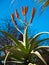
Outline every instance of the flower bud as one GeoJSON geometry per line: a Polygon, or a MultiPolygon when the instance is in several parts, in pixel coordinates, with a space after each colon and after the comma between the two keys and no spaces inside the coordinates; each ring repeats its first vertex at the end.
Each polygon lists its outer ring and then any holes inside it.
{"type": "Polygon", "coordinates": [[[33,8],[32,11],[32,19],[34,17],[35,13],[35,8],[33,8]]]}
{"type": "Polygon", "coordinates": [[[22,14],[25,16],[27,13],[28,9],[27,5],[26,7],[22,7],[22,14]]]}
{"type": "Polygon", "coordinates": [[[11,14],[12,21],[14,21],[14,14],[11,14]]]}
{"type": "Polygon", "coordinates": [[[35,7],[34,9],[33,7],[32,12],[30,23],[32,23],[33,17],[34,19],[35,11],[35,7]]]}
{"type": "Polygon", "coordinates": [[[16,21],[14,19],[14,14],[11,14],[12,21],[13,21],[15,25],[16,23],[16,21]]]}
{"type": "Polygon", "coordinates": [[[20,18],[18,11],[16,9],[15,14],[16,12],[16,16],[19,20],[20,18]]]}

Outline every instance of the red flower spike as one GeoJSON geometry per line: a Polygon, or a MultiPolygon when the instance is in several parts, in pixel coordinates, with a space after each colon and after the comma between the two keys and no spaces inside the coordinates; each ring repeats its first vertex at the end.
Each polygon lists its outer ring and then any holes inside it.
{"type": "Polygon", "coordinates": [[[30,22],[31,24],[34,17],[35,13],[35,11],[36,11],[34,7],[32,10],[32,13],[30,22]]]}
{"type": "Polygon", "coordinates": [[[16,16],[19,20],[20,18],[20,17],[17,10],[14,12],[16,12],[16,16]]]}
{"type": "Polygon", "coordinates": [[[12,21],[14,21],[14,14],[11,14],[12,21]]]}
{"type": "Polygon", "coordinates": [[[13,21],[15,25],[16,23],[16,21],[14,19],[14,14],[11,14],[12,21],[13,21]]]}
{"type": "Polygon", "coordinates": [[[35,13],[35,8],[33,8],[32,11],[32,19],[34,17],[35,13]]]}
{"type": "Polygon", "coordinates": [[[25,17],[26,13],[27,15],[28,7],[22,7],[22,13],[25,17]]]}

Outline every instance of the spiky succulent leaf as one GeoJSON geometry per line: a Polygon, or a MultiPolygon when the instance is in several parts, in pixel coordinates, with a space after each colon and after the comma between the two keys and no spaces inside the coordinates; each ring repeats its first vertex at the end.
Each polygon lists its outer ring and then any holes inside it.
{"type": "MultiPolygon", "coordinates": [[[[7,52],[10,52],[10,54],[8,56],[12,60],[13,60],[12,58],[14,58],[16,61],[23,62],[25,59],[26,58],[26,53],[22,52],[21,49],[18,48],[17,46],[14,46],[10,48],[6,48],[6,47],[2,48],[2,50],[4,49],[4,50],[6,50],[7,52]],[[6,48],[6,49],[5,48],[6,48]]],[[[8,59],[6,58],[7,56],[5,57],[6,60],[8,59]]],[[[7,46],[8,47],[8,46],[7,46]]]]}
{"type": "Polygon", "coordinates": [[[3,51],[11,49],[11,48],[14,46],[7,45],[3,46],[1,49],[0,47],[0,51],[3,51]]]}
{"type": "MultiPolygon", "coordinates": [[[[34,49],[35,47],[34,51],[36,48],[36,47],[40,46],[38,44],[43,42],[44,41],[48,41],[49,39],[49,38],[46,38],[38,41],[35,41],[37,42],[32,44],[34,44],[33,47],[34,49]]],[[[48,46],[47,47],[48,49],[48,46]]]]}
{"type": "Polygon", "coordinates": [[[19,65],[25,63],[22,61],[17,61],[19,60],[15,61],[6,61],[6,63],[13,62],[14,63],[18,63],[19,65]]]}
{"type": "Polygon", "coordinates": [[[47,41],[49,40],[49,38],[47,38],[37,41],[37,45],[38,44],[42,42],[47,41]]]}
{"type": "MultiPolygon", "coordinates": [[[[32,50],[34,45],[36,45],[37,44],[37,38],[41,36],[43,34],[49,34],[49,32],[41,32],[37,34],[30,40],[29,44],[31,44],[30,48],[30,52],[32,50]],[[35,44],[35,43],[36,43],[36,44],[35,44]]],[[[40,44],[38,42],[38,45],[37,46],[40,44]]]]}
{"type": "Polygon", "coordinates": [[[15,41],[14,42],[21,50],[25,51],[24,45],[20,42],[18,41],[20,40],[18,40],[12,35],[4,31],[0,31],[2,33],[6,35],[11,39],[13,40],[11,41],[15,41]]]}
{"type": "Polygon", "coordinates": [[[37,34],[30,40],[30,43],[34,42],[34,39],[36,41],[39,36],[40,38],[40,35],[45,34],[49,34],[49,32],[41,32],[37,34]]]}
{"type": "Polygon", "coordinates": [[[34,51],[36,52],[32,51],[31,54],[35,54],[41,61],[42,59],[42,62],[46,65],[47,65],[46,61],[44,59],[38,51],[34,51]]]}
{"type": "Polygon", "coordinates": [[[14,56],[17,56],[14,58],[18,59],[16,57],[22,58],[24,59],[26,54],[27,53],[22,52],[19,48],[15,47],[14,47],[9,50],[11,53],[12,56],[14,53],[14,56]]]}
{"type": "Polygon", "coordinates": [[[23,39],[26,50],[28,50],[29,45],[28,42],[28,27],[27,25],[24,31],[23,39]]]}
{"type": "Polygon", "coordinates": [[[49,46],[40,46],[36,48],[35,51],[37,50],[44,49],[49,49],[49,46]]]}
{"type": "Polygon", "coordinates": [[[4,65],[6,65],[6,61],[10,52],[7,52],[7,54],[4,61],[4,65]]]}

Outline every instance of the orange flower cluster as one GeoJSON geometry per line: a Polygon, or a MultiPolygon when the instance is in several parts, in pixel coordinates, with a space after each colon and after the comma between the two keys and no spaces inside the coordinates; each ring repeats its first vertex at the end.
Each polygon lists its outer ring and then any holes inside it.
{"type": "MultiPolygon", "coordinates": [[[[26,16],[28,9],[27,5],[26,7],[22,7],[22,12],[23,16],[26,16]]],[[[35,8],[33,8],[32,11],[30,22],[31,24],[34,17],[35,13],[35,8]]],[[[15,14],[16,12],[16,16],[19,20],[20,18],[18,11],[16,9],[15,14]]],[[[12,17],[12,21],[16,24],[16,21],[14,19],[14,14],[12,14],[11,17],[12,17]]],[[[25,18],[25,20],[26,20],[26,19],[25,18]]]]}

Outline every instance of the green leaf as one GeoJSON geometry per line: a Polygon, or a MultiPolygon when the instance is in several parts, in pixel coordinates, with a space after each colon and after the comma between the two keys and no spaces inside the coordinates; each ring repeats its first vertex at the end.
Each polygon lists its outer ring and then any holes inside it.
{"type": "Polygon", "coordinates": [[[36,41],[32,42],[32,44],[30,46],[30,48],[29,51],[30,49],[29,54],[33,49],[34,51],[36,47],[38,47],[37,41],[36,41]]]}
{"type": "Polygon", "coordinates": [[[4,65],[6,65],[6,61],[10,52],[7,52],[7,54],[4,61],[4,65]]]}
{"type": "Polygon", "coordinates": [[[22,58],[18,56],[13,54],[11,55],[10,53],[9,58],[14,61],[16,60],[16,61],[24,61],[24,58],[22,58]],[[14,59],[12,59],[13,57],[14,59]],[[14,59],[16,59],[14,60],[14,59]]]}
{"type": "Polygon", "coordinates": [[[49,39],[49,38],[47,38],[37,41],[37,44],[43,42],[44,41],[48,41],[49,39]]]}
{"type": "Polygon", "coordinates": [[[9,50],[9,51],[14,54],[15,54],[20,57],[25,57],[26,53],[22,52],[19,48],[15,47],[14,47],[9,50]]]}
{"type": "Polygon", "coordinates": [[[32,51],[31,54],[35,54],[41,61],[42,59],[42,62],[46,65],[47,65],[46,61],[44,59],[38,51],[34,51],[36,52],[32,51]]]}
{"type": "Polygon", "coordinates": [[[19,63],[20,64],[25,62],[21,61],[7,61],[7,63],[11,62],[15,63],[19,63]]]}
{"type": "Polygon", "coordinates": [[[34,45],[33,46],[34,48],[39,46],[38,45],[38,44],[44,42],[42,41],[46,41],[49,40],[49,38],[47,38],[37,41],[35,42],[37,43],[33,43],[34,45]]]}
{"type": "MultiPolygon", "coordinates": [[[[13,59],[12,58],[16,59],[13,61],[17,60],[18,61],[24,61],[26,57],[26,54],[20,50],[17,46],[15,47],[14,45],[12,48],[8,49],[6,49],[7,52],[11,52],[10,53],[8,56],[8,59],[9,57],[12,61],[13,59]]],[[[6,63],[6,62],[5,61],[5,63],[6,63]]]]}
{"type": "MultiPolygon", "coordinates": [[[[37,38],[41,36],[43,34],[49,34],[49,32],[41,32],[37,34],[30,40],[29,44],[31,44],[30,48],[30,52],[32,50],[33,46],[37,44],[37,40],[37,38]]],[[[41,42],[38,43],[39,44],[41,42]]],[[[44,41],[44,40],[43,39],[43,41],[44,41]]],[[[37,46],[38,46],[38,45],[37,45],[37,46]]]]}
{"type": "Polygon", "coordinates": [[[21,50],[25,51],[24,45],[20,42],[12,35],[4,31],[0,31],[2,33],[6,35],[11,39],[13,40],[11,41],[15,41],[14,42],[21,50]]]}
{"type": "Polygon", "coordinates": [[[9,57],[13,57],[13,58],[17,59],[21,60],[19,59],[24,59],[26,57],[26,53],[20,49],[16,46],[9,46],[5,45],[7,46],[2,47],[0,50],[5,51],[5,50],[9,52],[10,52],[9,57]]]}
{"type": "Polygon", "coordinates": [[[9,58],[14,58],[18,60],[22,60],[20,61],[25,60],[26,56],[26,55],[27,54],[22,51],[17,47],[11,47],[13,48],[9,49],[10,53],[9,58]]]}
{"type": "Polygon", "coordinates": [[[45,34],[49,34],[49,32],[41,32],[37,34],[30,40],[30,43],[34,42],[34,39],[36,42],[36,40],[40,35],[45,34]]]}
{"type": "Polygon", "coordinates": [[[0,51],[3,51],[11,49],[11,48],[14,46],[7,45],[3,46],[1,49],[0,47],[0,51]]]}
{"type": "Polygon", "coordinates": [[[25,27],[23,38],[24,44],[26,48],[27,49],[28,49],[28,45],[29,47],[28,42],[28,26],[26,26],[26,29],[25,27]]]}
{"type": "Polygon", "coordinates": [[[49,46],[40,46],[35,49],[36,50],[45,49],[49,49],[49,46]]]}

